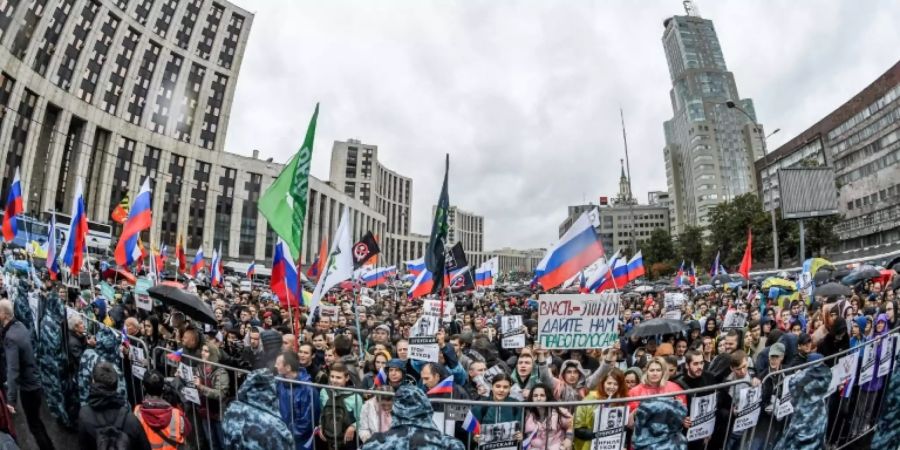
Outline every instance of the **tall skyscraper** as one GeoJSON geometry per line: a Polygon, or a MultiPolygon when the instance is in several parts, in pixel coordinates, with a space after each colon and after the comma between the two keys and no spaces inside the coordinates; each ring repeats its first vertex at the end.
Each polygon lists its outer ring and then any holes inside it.
{"type": "Polygon", "coordinates": [[[739,98],[733,75],[727,68],[712,20],[700,18],[696,9],[688,7],[686,16],[674,16],[664,21],[665,30],[662,39],[673,86],[669,93],[674,116],[664,123],[666,172],[668,189],[674,204],[672,222],[673,232],[679,232],[686,226],[705,226],[710,209],[719,203],[749,192],[757,192],[754,161],[763,156],[764,135],[762,129],[756,125],[755,112],[752,100],[739,98]],[[733,102],[734,107],[728,107],[726,102],[733,102]]]}

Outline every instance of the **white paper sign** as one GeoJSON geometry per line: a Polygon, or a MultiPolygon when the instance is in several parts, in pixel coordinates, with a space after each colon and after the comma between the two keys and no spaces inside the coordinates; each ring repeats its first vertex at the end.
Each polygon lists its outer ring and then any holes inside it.
{"type": "Polygon", "coordinates": [[[518,422],[502,422],[494,424],[485,424],[481,425],[481,435],[479,443],[479,449],[484,450],[517,450],[520,444],[515,439],[515,435],[518,430],[518,422]]]}
{"type": "Polygon", "coordinates": [[[490,393],[491,386],[490,384],[492,379],[498,374],[503,372],[503,368],[498,364],[486,370],[482,374],[472,379],[479,387],[483,387],[490,393]]]}
{"type": "Polygon", "coordinates": [[[129,357],[132,362],[141,364],[145,361],[145,357],[144,352],[142,348],[136,345],[132,345],[129,349],[129,357]]]}
{"type": "Polygon", "coordinates": [[[735,414],[734,423],[732,431],[737,432],[751,428],[757,424],[761,407],[761,386],[753,388],[747,388],[739,391],[737,406],[737,410],[735,414]]]}
{"type": "Polygon", "coordinates": [[[873,379],[876,368],[876,342],[867,344],[864,348],[862,365],[860,370],[859,385],[867,383],[873,379]]]}
{"type": "Polygon", "coordinates": [[[146,372],[145,368],[139,365],[132,365],[132,375],[139,380],[143,380],[143,378],[146,372]]]}
{"type": "Polygon", "coordinates": [[[740,329],[744,328],[747,322],[747,313],[735,310],[731,310],[726,313],[722,328],[723,330],[730,329],[740,329]]]}
{"type": "MultiPolygon", "coordinates": [[[[434,317],[440,316],[441,306],[441,300],[425,299],[423,305],[423,314],[434,317]]],[[[456,313],[455,304],[450,301],[443,301],[443,318],[453,317],[456,313]]]]}
{"type": "Polygon", "coordinates": [[[692,400],[690,414],[692,425],[688,430],[687,437],[687,441],[694,441],[707,438],[712,435],[715,426],[716,406],[716,393],[712,393],[704,396],[695,396],[692,400]]]}
{"type": "Polygon", "coordinates": [[[684,293],[665,293],[664,298],[664,309],[665,309],[663,317],[667,319],[681,320],[682,316],[681,306],[686,302],[684,293]]]}
{"type": "Polygon", "coordinates": [[[786,375],[783,380],[782,387],[782,392],[781,396],[778,400],[775,410],[776,414],[776,418],[780,420],[793,412],[792,401],[792,395],[789,388],[789,384],[793,377],[800,375],[796,373],[791,375],[786,375]]]}
{"type": "Polygon", "coordinates": [[[540,295],[539,300],[538,341],[543,349],[587,349],[608,348],[619,340],[618,330],[620,307],[619,293],[607,293],[597,294],[562,294],[540,295]]]}
{"type": "Polygon", "coordinates": [[[836,364],[831,368],[832,378],[829,386],[828,395],[832,394],[846,382],[850,382],[856,375],[858,360],[858,355],[855,351],[850,354],[846,355],[838,360],[836,364]]]}
{"type": "Polygon", "coordinates": [[[894,344],[894,336],[887,336],[882,339],[881,343],[882,347],[878,364],[878,372],[877,370],[878,377],[885,377],[890,371],[891,365],[893,358],[894,352],[893,348],[894,344]]]}
{"type": "Polygon", "coordinates": [[[627,416],[627,407],[623,406],[619,407],[606,407],[602,405],[595,410],[594,425],[594,437],[591,442],[591,450],[620,450],[624,448],[625,440],[625,420],[627,416]]]}
{"type": "Polygon", "coordinates": [[[189,402],[194,403],[199,405],[200,403],[199,393],[197,389],[192,387],[184,387],[181,392],[185,400],[189,402]]]}
{"type": "Polygon", "coordinates": [[[177,376],[187,383],[193,383],[193,372],[191,368],[187,365],[183,363],[179,363],[177,376]]]}
{"type": "Polygon", "coordinates": [[[523,348],[525,345],[525,331],[523,326],[522,317],[517,315],[501,316],[501,330],[502,348],[509,349],[523,348]]]}
{"type": "Polygon", "coordinates": [[[438,362],[439,349],[435,336],[439,326],[438,318],[425,315],[423,315],[415,323],[410,333],[409,344],[409,359],[431,362],[438,362]]]}
{"type": "Polygon", "coordinates": [[[329,317],[335,320],[338,318],[339,307],[332,305],[320,304],[319,309],[320,317],[329,317]]]}

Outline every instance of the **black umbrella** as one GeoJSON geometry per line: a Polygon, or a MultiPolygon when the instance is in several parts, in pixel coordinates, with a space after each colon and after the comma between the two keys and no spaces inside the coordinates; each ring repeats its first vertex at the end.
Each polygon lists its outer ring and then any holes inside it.
{"type": "Polygon", "coordinates": [[[711,278],[710,283],[713,284],[722,284],[729,283],[733,281],[730,275],[726,274],[721,274],[715,276],[711,278]]]}
{"type": "Polygon", "coordinates": [[[176,287],[164,285],[157,285],[148,290],[150,297],[159,300],[162,304],[176,309],[184,313],[185,315],[201,322],[216,325],[217,321],[213,310],[197,296],[176,287]]]}
{"type": "Polygon", "coordinates": [[[813,277],[813,281],[817,284],[823,284],[827,281],[830,281],[835,272],[833,270],[825,268],[820,268],[813,277]]]}
{"type": "Polygon", "coordinates": [[[687,330],[688,326],[683,321],[672,319],[657,318],[640,323],[626,334],[627,337],[639,337],[674,334],[687,330]]]}
{"type": "Polygon", "coordinates": [[[813,293],[817,296],[831,297],[838,296],[847,296],[851,294],[851,289],[848,287],[839,283],[832,282],[815,288],[813,293]]]}
{"type": "Polygon", "coordinates": [[[881,277],[881,272],[873,267],[874,266],[864,265],[858,268],[846,276],[841,281],[842,283],[848,285],[854,284],[860,281],[881,277]]]}
{"type": "Polygon", "coordinates": [[[900,288],[900,276],[894,276],[891,282],[891,290],[894,291],[900,288]]]}

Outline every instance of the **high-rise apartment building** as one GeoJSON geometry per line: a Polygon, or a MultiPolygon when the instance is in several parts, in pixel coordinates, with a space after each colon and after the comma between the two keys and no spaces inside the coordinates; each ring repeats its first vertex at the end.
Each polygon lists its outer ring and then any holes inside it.
{"type": "Polygon", "coordinates": [[[673,232],[678,232],[686,225],[705,226],[710,209],[719,203],[749,192],[757,192],[754,161],[763,156],[764,134],[756,120],[752,99],[740,99],[732,73],[728,71],[712,21],[697,16],[695,11],[689,10],[689,15],[672,17],[664,21],[665,30],[662,39],[673,86],[669,93],[674,117],[664,123],[666,145],[664,149],[668,190],[672,198],[674,215],[672,219],[673,232]],[[726,102],[733,102],[730,108],[726,102]]]}

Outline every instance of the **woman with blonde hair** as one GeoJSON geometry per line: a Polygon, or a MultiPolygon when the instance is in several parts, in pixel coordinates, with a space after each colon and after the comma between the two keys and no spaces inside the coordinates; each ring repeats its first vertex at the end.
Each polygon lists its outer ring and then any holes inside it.
{"type": "MultiPolygon", "coordinates": [[[[663,357],[655,357],[648,363],[646,371],[644,371],[641,384],[631,389],[628,394],[629,397],[637,397],[660,394],[681,392],[683,389],[675,383],[668,380],[668,366],[663,357]]],[[[641,401],[632,401],[628,403],[630,413],[632,417],[639,406],[641,401]]],[[[683,395],[678,395],[674,398],[679,401],[687,408],[686,397],[683,395]]]]}

